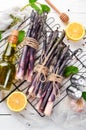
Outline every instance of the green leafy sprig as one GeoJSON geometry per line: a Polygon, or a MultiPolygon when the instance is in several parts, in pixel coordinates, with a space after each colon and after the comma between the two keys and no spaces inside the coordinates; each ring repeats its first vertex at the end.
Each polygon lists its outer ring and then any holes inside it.
{"type": "Polygon", "coordinates": [[[39,3],[39,2],[36,1],[38,0],[29,0],[27,5],[26,5],[20,10],[23,11],[26,7],[31,6],[34,10],[38,11],[39,14],[41,14],[45,12],[47,12],[47,14],[50,10],[50,9],[47,5],[39,3]]]}
{"type": "Polygon", "coordinates": [[[79,69],[75,66],[69,66],[65,67],[65,69],[63,75],[64,77],[68,77],[73,74],[75,74],[79,72],[79,69]]]}
{"type": "Polygon", "coordinates": [[[82,92],[82,97],[86,102],[86,92],[84,92],[86,91],[82,92]]]}
{"type": "Polygon", "coordinates": [[[24,39],[25,37],[25,31],[24,30],[20,30],[18,36],[18,43],[17,44],[21,43],[24,39]]]}

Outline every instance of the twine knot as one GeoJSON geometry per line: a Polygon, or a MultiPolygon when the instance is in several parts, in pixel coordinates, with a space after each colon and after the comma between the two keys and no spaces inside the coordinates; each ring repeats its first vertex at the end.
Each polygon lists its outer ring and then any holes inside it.
{"type": "Polygon", "coordinates": [[[57,74],[53,73],[51,73],[48,77],[48,81],[57,82],[61,83],[63,79],[63,77],[57,74]]]}
{"type": "Polygon", "coordinates": [[[35,65],[34,72],[37,72],[38,77],[39,77],[41,82],[45,82],[47,77],[46,77],[48,73],[48,68],[46,66],[38,64],[36,67],[35,65]],[[44,77],[44,80],[40,78],[41,76],[42,73],[44,77]]]}
{"type": "Polygon", "coordinates": [[[23,41],[24,42],[20,42],[22,43],[18,45],[18,49],[22,48],[23,46],[27,45],[35,49],[38,49],[39,45],[38,41],[35,39],[31,37],[25,37],[23,41]]]}

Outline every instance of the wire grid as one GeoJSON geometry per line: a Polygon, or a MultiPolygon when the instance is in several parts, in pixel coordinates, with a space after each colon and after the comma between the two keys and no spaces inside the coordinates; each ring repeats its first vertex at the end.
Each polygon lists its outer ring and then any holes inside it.
{"type": "MultiPolygon", "coordinates": [[[[73,65],[78,67],[79,69],[79,73],[80,75],[84,75],[86,78],[86,52],[84,52],[80,49],[78,49],[74,55],[71,61],[68,62],[69,65],[73,65]]],[[[4,94],[6,95],[2,95],[2,98],[0,99],[0,103],[4,101],[11,93],[17,90],[21,91],[22,92],[26,93],[27,89],[28,89],[29,83],[28,83],[24,80],[25,81],[18,80],[14,80],[13,83],[12,88],[10,92],[9,91],[4,94]]],[[[62,87],[60,89],[60,96],[57,96],[56,100],[55,100],[53,108],[54,107],[55,107],[67,96],[66,89],[71,83],[70,82],[70,78],[68,78],[64,80],[62,84],[62,87]]],[[[46,25],[48,36],[50,32],[56,28],[58,28],[61,26],[58,24],[53,23],[55,22],[55,19],[52,17],[48,19],[46,25]]],[[[32,107],[36,110],[38,114],[42,117],[44,116],[44,114],[37,111],[36,106],[36,105],[38,102],[38,98],[34,97],[35,98],[29,97],[28,98],[29,105],[30,103],[32,107]]],[[[29,26],[30,26],[29,22],[29,18],[28,18],[18,26],[18,30],[22,30],[23,29],[27,32],[28,25],[29,26]]],[[[0,44],[0,58],[3,53],[5,48],[6,43],[5,45],[6,41],[7,37],[3,39],[0,44]]],[[[18,61],[22,51],[22,47],[18,49],[17,47],[16,53],[16,57],[17,59],[15,64],[17,68],[17,65],[19,61],[18,61]]],[[[36,58],[35,66],[38,62],[40,57],[41,52],[42,40],[42,36],[40,39],[41,41],[40,48],[37,53],[36,58]]],[[[70,54],[74,53],[69,49],[70,54]]],[[[60,30],[60,32],[59,35],[61,32],[60,30]]],[[[27,108],[26,109],[27,111],[27,108]]]]}

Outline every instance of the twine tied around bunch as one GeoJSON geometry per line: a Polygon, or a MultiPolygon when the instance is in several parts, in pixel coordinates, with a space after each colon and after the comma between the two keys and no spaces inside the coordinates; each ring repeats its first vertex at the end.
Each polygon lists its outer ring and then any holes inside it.
{"type": "Polygon", "coordinates": [[[42,64],[38,64],[36,67],[35,65],[34,72],[37,72],[37,75],[41,82],[45,82],[47,77],[46,77],[48,73],[48,68],[42,64]],[[44,78],[44,79],[45,80],[41,79],[41,74],[43,74],[44,78]]]}
{"type": "Polygon", "coordinates": [[[63,77],[57,74],[53,73],[52,73],[48,76],[47,80],[49,81],[61,83],[63,79],[63,77]]]}
{"type": "Polygon", "coordinates": [[[37,40],[31,37],[25,37],[23,41],[24,42],[20,42],[22,43],[18,45],[18,49],[22,48],[23,46],[27,45],[35,49],[38,49],[39,48],[39,44],[37,40]]]}
{"type": "MultiPolygon", "coordinates": [[[[47,81],[50,81],[53,82],[53,91],[55,91],[56,88],[58,90],[58,94],[56,95],[56,97],[60,96],[60,90],[59,87],[57,83],[60,83],[60,85],[63,79],[63,77],[57,74],[54,73],[52,73],[48,76],[47,81]],[[56,82],[57,82],[57,83],[56,82]]],[[[55,94],[56,92],[54,92],[55,94]]]]}

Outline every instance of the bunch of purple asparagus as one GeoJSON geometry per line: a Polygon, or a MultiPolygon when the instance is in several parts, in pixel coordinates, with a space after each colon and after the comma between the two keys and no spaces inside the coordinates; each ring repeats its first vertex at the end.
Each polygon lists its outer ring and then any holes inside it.
{"type": "MultiPolygon", "coordinates": [[[[31,46],[27,45],[24,45],[22,52],[22,54],[20,58],[20,60],[18,66],[17,72],[16,75],[17,79],[22,79],[20,80],[24,79],[28,81],[29,82],[33,81],[32,80],[33,74],[34,63],[35,61],[36,49],[31,46]]],[[[41,34],[43,31],[44,25],[46,21],[47,16],[46,14],[40,15],[36,12],[32,11],[30,18],[30,24],[26,37],[29,37],[34,39],[40,43],[40,38],[42,34],[41,34]]]]}
{"type": "Polygon", "coordinates": [[[65,46],[63,43],[59,43],[61,44],[58,44],[57,49],[57,53],[55,57],[56,57],[54,63],[53,61],[53,65],[52,74],[51,72],[47,78],[47,82],[44,85],[40,86],[39,90],[38,94],[39,92],[39,100],[36,106],[36,109],[41,113],[45,114],[46,116],[50,116],[52,112],[52,107],[53,109],[54,103],[56,98],[59,93],[61,85],[63,74],[65,67],[66,66],[68,61],[71,60],[71,59],[76,52],[76,51],[71,55],[70,56],[69,50],[69,46],[65,46]],[[48,78],[51,76],[51,79],[48,78]]]}
{"type": "MultiPolygon", "coordinates": [[[[37,104],[36,108],[39,112],[43,113],[47,116],[51,116],[50,115],[52,111],[53,105],[54,107],[54,102],[58,93],[59,93],[59,89],[61,85],[61,82],[62,80],[59,82],[58,74],[60,78],[60,76],[62,76],[64,69],[65,66],[67,62],[71,57],[70,55],[67,55],[69,47],[70,46],[66,47],[62,47],[64,46],[61,44],[59,44],[57,48],[58,51],[57,52],[56,58],[57,57],[55,65],[53,67],[52,74],[58,75],[57,76],[57,80],[53,80],[53,79],[49,81],[46,82],[46,83],[42,88],[41,94],[39,100],[38,104],[37,104]]],[[[52,76],[55,76],[53,75],[49,74],[52,76]]]]}
{"type": "MultiPolygon", "coordinates": [[[[58,30],[57,30],[53,32],[52,31],[48,39],[48,43],[47,44],[48,46],[46,51],[46,47],[44,47],[43,52],[46,52],[41,54],[45,54],[43,55],[42,56],[42,60],[40,60],[39,64],[42,64],[47,67],[50,68],[50,66],[52,63],[53,61],[54,66],[53,64],[53,71],[54,71],[53,73],[57,74],[57,69],[58,71],[58,75],[61,75],[62,76],[64,68],[67,62],[70,58],[70,56],[68,52],[69,48],[69,46],[67,47],[66,48],[62,42],[65,35],[64,30],[60,37],[58,36],[59,34],[58,30]],[[54,63],[53,60],[54,60],[55,60],[54,63]]],[[[32,80],[31,84],[28,89],[27,92],[28,95],[35,96],[39,98],[39,101],[36,108],[38,111],[44,113],[46,115],[50,115],[52,110],[53,105],[57,94],[58,94],[58,91],[60,87],[60,85],[59,81],[57,82],[56,80],[54,88],[53,86],[53,81],[46,81],[45,78],[44,74],[42,72],[39,76],[39,72],[36,72],[34,76],[33,81],[32,80]]],[[[46,77],[48,78],[48,72],[46,77]]]]}

